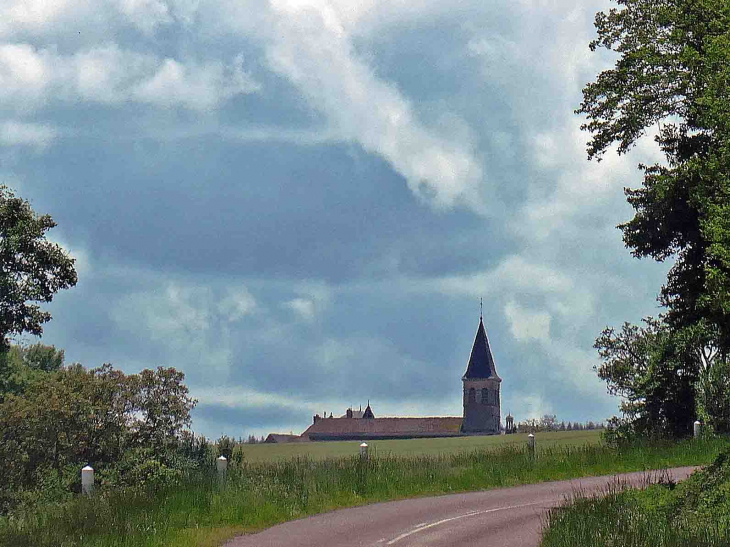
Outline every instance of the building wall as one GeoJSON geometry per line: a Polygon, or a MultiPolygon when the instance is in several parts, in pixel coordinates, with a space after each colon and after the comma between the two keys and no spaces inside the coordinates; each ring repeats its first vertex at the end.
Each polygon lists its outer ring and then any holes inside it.
{"type": "Polygon", "coordinates": [[[462,432],[469,433],[498,434],[500,421],[500,381],[492,379],[468,379],[463,381],[463,405],[464,411],[463,415],[462,432]]]}

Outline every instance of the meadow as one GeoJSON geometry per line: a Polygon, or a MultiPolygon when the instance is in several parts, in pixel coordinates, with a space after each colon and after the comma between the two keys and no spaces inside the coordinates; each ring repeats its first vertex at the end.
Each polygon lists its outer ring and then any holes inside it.
{"type": "MultiPolygon", "coordinates": [[[[528,433],[523,434],[456,437],[444,438],[368,441],[369,450],[371,454],[394,456],[416,456],[453,454],[461,452],[497,448],[508,445],[526,445],[528,433]]],[[[332,441],[324,442],[270,444],[246,444],[240,445],[246,461],[251,462],[278,461],[299,457],[306,457],[316,460],[351,456],[359,453],[360,441],[332,441]]],[[[600,440],[600,430],[579,430],[536,433],[536,446],[540,449],[556,446],[578,446],[598,444],[600,440]]]]}
{"type": "Polygon", "coordinates": [[[333,450],[331,455],[347,446],[350,456],[328,457],[312,452],[281,459],[280,447],[255,446],[259,461],[248,451],[241,465],[231,465],[226,481],[220,485],[214,472],[189,474],[177,485],[159,489],[99,490],[91,499],[79,495],[70,501],[16,514],[0,521],[0,544],[9,546],[116,547],[148,546],[215,547],[238,534],[253,532],[281,522],[339,508],[410,497],[445,494],[596,475],[707,463],[712,461],[727,443],[717,439],[691,440],[674,443],[638,444],[628,448],[615,449],[599,443],[596,435],[581,440],[578,434],[537,434],[539,448],[534,458],[528,451],[524,439],[499,437],[460,439],[482,445],[465,450],[456,448],[458,439],[439,439],[438,443],[422,441],[376,441],[370,459],[364,460],[353,454],[359,443],[347,443],[340,448],[334,443],[313,444],[298,450],[333,450]],[[443,446],[436,453],[412,452],[432,448],[434,444],[443,446]]]}

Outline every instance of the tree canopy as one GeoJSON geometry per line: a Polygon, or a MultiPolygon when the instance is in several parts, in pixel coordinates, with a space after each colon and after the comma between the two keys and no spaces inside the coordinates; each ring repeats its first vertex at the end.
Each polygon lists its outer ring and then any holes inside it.
{"type": "Polygon", "coordinates": [[[35,214],[28,201],[15,196],[11,190],[4,186],[0,186],[0,349],[7,349],[8,338],[25,332],[35,335],[42,335],[42,325],[51,319],[50,313],[41,309],[40,303],[48,303],[59,290],[72,287],[78,282],[73,260],[59,245],[46,239],[46,232],[57,225],[50,216],[35,214]]]}
{"type": "Polygon", "coordinates": [[[599,377],[608,382],[608,391],[626,398],[621,408],[633,427],[643,433],[681,435],[689,433],[689,425],[698,411],[720,431],[728,431],[728,395],[723,388],[730,380],[730,188],[730,4],[727,0],[614,0],[618,7],[596,14],[597,38],[590,43],[590,49],[604,48],[619,54],[613,68],[604,71],[583,89],[583,101],[576,113],[587,115],[581,129],[589,131],[588,158],[598,160],[614,144],[619,155],[627,152],[651,130],[666,161],[652,165],[639,165],[643,173],[642,188],[625,188],[626,197],[636,212],[633,218],[620,226],[625,244],[637,258],[675,259],[658,298],[667,311],[659,320],[647,319],[643,328],[627,323],[618,332],[608,327],[594,344],[603,362],[597,369],[599,377]]]}
{"type": "Polygon", "coordinates": [[[730,347],[730,157],[730,4],[725,0],[614,0],[620,7],[596,14],[595,24],[599,36],[590,44],[590,49],[605,48],[620,54],[614,67],[599,74],[596,80],[584,87],[582,104],[576,112],[588,116],[583,128],[591,133],[588,149],[588,157],[599,159],[611,145],[618,144],[618,154],[625,153],[652,128],[656,128],[655,139],[666,159],[666,164],[641,165],[644,175],[642,188],[625,190],[629,203],[636,209],[634,218],[620,226],[625,243],[637,257],[650,257],[662,261],[673,256],[676,260],[660,293],[660,301],[667,309],[666,319],[669,325],[679,329],[706,321],[717,329],[719,347],[725,355],[730,347]]]}
{"type": "Polygon", "coordinates": [[[37,345],[26,348],[13,347],[5,355],[12,355],[23,381],[14,383],[15,390],[0,398],[0,460],[8,464],[0,467],[0,514],[18,504],[25,495],[32,497],[44,488],[44,481],[63,482],[62,491],[69,493],[78,486],[78,470],[89,463],[99,472],[102,479],[120,485],[134,485],[142,478],[166,481],[179,478],[181,468],[196,464],[190,460],[198,449],[194,436],[182,428],[191,424],[191,412],[198,401],[189,396],[183,373],[171,368],[144,369],[141,373],[127,375],[108,364],[89,370],[78,364],[55,366],[64,355],[53,347],[37,345]]]}
{"type": "Polygon", "coordinates": [[[596,368],[599,378],[607,382],[609,393],[622,396],[621,410],[632,425],[633,432],[641,435],[682,436],[691,434],[696,412],[696,396],[695,387],[700,373],[701,345],[698,341],[680,335],[667,326],[663,319],[645,318],[643,328],[625,322],[620,331],[607,327],[597,339],[595,345],[603,362],[596,368]]]}

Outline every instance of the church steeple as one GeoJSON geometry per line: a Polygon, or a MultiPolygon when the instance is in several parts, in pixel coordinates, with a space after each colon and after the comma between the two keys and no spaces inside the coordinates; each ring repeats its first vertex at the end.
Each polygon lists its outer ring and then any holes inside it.
{"type": "Polygon", "coordinates": [[[497,372],[481,314],[480,321],[466,370],[462,378],[463,386],[463,402],[464,412],[461,431],[468,434],[499,434],[501,413],[500,406],[500,387],[502,381],[497,372]]]}
{"type": "Polygon", "coordinates": [[[501,380],[498,375],[481,315],[479,324],[466,371],[461,379],[492,379],[501,380]]]}

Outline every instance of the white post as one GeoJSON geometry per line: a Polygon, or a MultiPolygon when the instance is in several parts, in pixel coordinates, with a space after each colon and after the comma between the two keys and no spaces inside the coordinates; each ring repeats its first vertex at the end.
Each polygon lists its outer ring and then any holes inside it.
{"type": "Polygon", "coordinates": [[[698,438],[700,436],[702,425],[700,421],[695,421],[694,424],[694,438],[698,438]]]}
{"type": "Polygon", "coordinates": [[[94,490],[94,469],[90,466],[86,465],[81,471],[81,475],[82,493],[86,495],[91,496],[94,490]]]}
{"type": "Polygon", "coordinates": [[[227,459],[223,456],[219,456],[216,461],[216,465],[218,476],[219,482],[224,482],[226,477],[227,471],[227,459]]]}
{"type": "Polygon", "coordinates": [[[360,458],[364,460],[368,460],[368,446],[367,444],[363,442],[360,446],[360,458]]]}
{"type": "Polygon", "coordinates": [[[529,454],[531,458],[534,458],[535,452],[535,437],[532,433],[528,435],[528,448],[529,454]]]}

